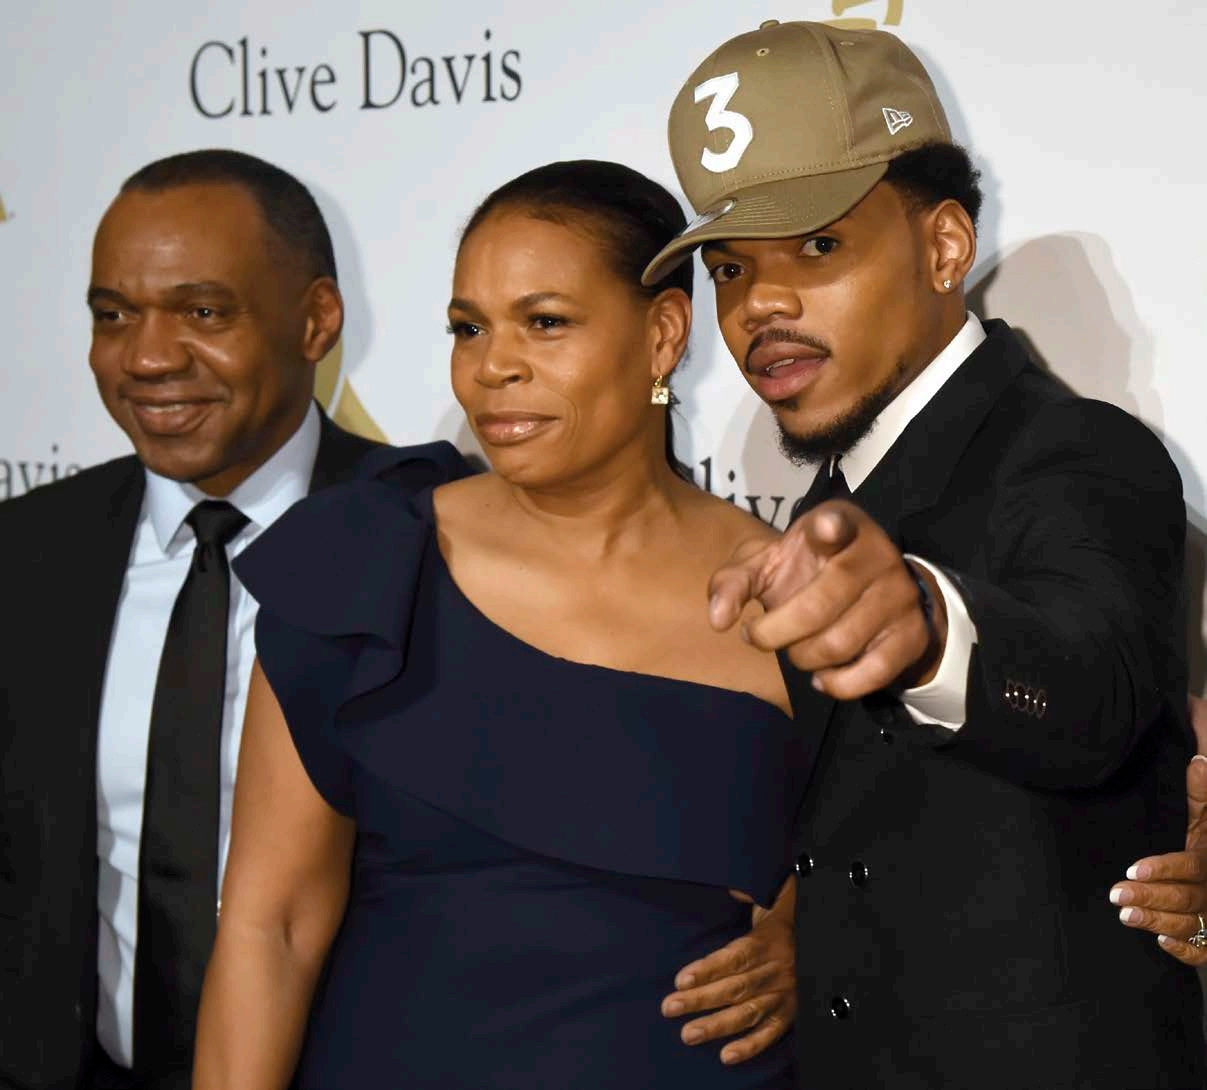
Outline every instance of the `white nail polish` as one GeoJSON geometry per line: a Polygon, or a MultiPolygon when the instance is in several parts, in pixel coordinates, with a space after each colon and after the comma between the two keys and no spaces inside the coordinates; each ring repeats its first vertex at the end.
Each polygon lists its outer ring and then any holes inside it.
{"type": "Polygon", "coordinates": [[[1134,864],[1128,868],[1126,872],[1126,877],[1130,880],[1138,880],[1137,864],[1134,864]]]}
{"type": "Polygon", "coordinates": [[[1123,891],[1117,887],[1111,890],[1109,896],[1110,902],[1116,905],[1120,904],[1120,899],[1123,891]]]}
{"type": "Polygon", "coordinates": [[[1120,921],[1126,924],[1130,922],[1133,917],[1138,911],[1134,908],[1129,906],[1122,909],[1119,914],[1120,921]]]}

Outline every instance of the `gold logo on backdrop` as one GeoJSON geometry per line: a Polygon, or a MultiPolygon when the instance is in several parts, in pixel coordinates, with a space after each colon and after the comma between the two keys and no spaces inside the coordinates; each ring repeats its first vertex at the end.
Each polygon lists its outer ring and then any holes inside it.
{"type": "Polygon", "coordinates": [[[315,383],[315,396],[331,418],[342,427],[364,437],[388,443],[384,433],[368,413],[346,376],[341,383],[342,357],[342,340],[328,354],[320,363],[317,369],[315,383]]]}
{"type": "Polygon", "coordinates": [[[9,219],[13,218],[11,214],[6,209],[2,197],[0,197],[0,223],[2,223],[9,219]]]}
{"type": "Polygon", "coordinates": [[[866,8],[872,6],[873,0],[833,0],[831,7],[834,18],[825,21],[830,25],[848,29],[877,29],[880,25],[891,26],[900,25],[903,16],[904,0],[875,0],[876,4],[884,4],[887,9],[882,20],[866,16],[846,17],[846,11],[855,8],[866,8]]]}

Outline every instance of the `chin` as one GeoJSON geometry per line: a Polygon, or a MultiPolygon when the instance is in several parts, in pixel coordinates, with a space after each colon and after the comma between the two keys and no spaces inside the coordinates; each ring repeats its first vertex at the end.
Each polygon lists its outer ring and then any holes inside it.
{"type": "Polygon", "coordinates": [[[183,483],[193,483],[220,475],[227,467],[224,461],[207,452],[184,451],[165,449],[162,442],[136,443],[136,453],[146,468],[159,476],[183,483]]]}

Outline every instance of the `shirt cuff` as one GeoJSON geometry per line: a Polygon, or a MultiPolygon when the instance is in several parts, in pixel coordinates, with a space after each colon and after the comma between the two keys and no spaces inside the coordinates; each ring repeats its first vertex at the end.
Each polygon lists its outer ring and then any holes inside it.
{"type": "Polygon", "coordinates": [[[913,555],[907,555],[907,559],[925,568],[935,578],[946,608],[948,632],[944,651],[934,678],[926,684],[906,690],[901,695],[902,704],[915,723],[935,724],[955,732],[963,726],[966,719],[967,680],[972,648],[979,637],[962,598],[954,585],[940,569],[913,555]]]}

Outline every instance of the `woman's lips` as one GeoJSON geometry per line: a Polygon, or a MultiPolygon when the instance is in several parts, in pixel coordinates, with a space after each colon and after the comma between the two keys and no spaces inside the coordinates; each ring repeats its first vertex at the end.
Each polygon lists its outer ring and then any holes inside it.
{"type": "Polygon", "coordinates": [[[511,445],[525,441],[544,431],[554,422],[554,418],[538,414],[516,412],[481,413],[474,418],[479,436],[486,443],[498,446],[511,445]]]}

